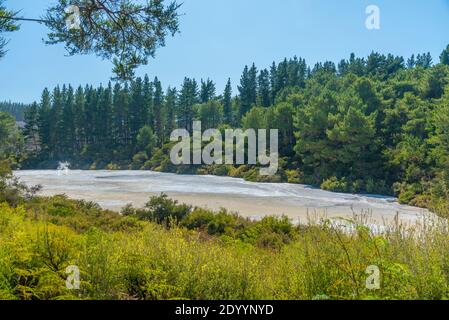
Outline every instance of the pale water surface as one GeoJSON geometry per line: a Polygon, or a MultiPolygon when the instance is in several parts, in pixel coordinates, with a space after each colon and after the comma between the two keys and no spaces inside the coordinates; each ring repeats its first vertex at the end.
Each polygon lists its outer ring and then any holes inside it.
{"type": "Polygon", "coordinates": [[[401,221],[412,222],[421,217],[424,211],[418,208],[401,205],[394,198],[382,196],[332,193],[303,185],[263,183],[253,183],[238,179],[226,177],[182,175],[144,171],[87,171],[73,170],[67,171],[47,170],[16,171],[15,175],[28,185],[34,185],[39,184],[43,186],[42,195],[65,194],[73,198],[95,201],[105,208],[118,210],[129,202],[138,207],[143,206],[150,196],[165,193],[171,197],[188,204],[216,209],[223,207],[236,211],[245,216],[259,218],[265,215],[280,215],[284,214],[299,222],[314,214],[330,216],[351,216],[364,210],[369,212],[376,221],[391,221],[398,213],[401,221]]]}

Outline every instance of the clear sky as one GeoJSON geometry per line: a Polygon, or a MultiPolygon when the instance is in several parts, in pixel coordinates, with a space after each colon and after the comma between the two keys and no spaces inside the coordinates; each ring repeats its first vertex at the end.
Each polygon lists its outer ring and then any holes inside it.
{"type": "MultiPolygon", "coordinates": [[[[367,56],[372,50],[409,57],[413,53],[431,52],[435,61],[449,42],[449,0],[225,0],[184,0],[180,25],[181,33],[167,41],[167,47],[158,50],[156,60],[151,60],[149,65],[139,68],[137,75],[148,73],[151,77],[158,75],[164,86],[179,86],[185,76],[200,78],[210,78],[216,81],[218,91],[222,90],[228,77],[232,79],[235,88],[244,66],[253,62],[260,68],[269,66],[272,62],[296,55],[305,58],[309,64],[327,60],[337,62],[353,52],[360,56],[367,56]],[[365,26],[366,15],[365,10],[372,3],[381,8],[381,30],[368,30],[365,26]]],[[[8,35],[10,41],[8,55],[0,61],[0,99],[26,103],[38,100],[44,87],[52,88],[58,84],[78,85],[107,83],[112,75],[110,63],[94,56],[83,56],[67,57],[63,45],[47,46],[42,41],[47,31],[45,27],[35,23],[23,23],[20,31],[8,35]]],[[[21,9],[24,17],[40,17],[53,0],[6,0],[6,6],[11,9],[21,9]]]]}

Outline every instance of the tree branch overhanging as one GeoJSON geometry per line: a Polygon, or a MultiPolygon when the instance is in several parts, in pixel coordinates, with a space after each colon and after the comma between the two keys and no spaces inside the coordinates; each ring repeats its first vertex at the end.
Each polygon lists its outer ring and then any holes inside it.
{"type": "MultiPolygon", "coordinates": [[[[116,75],[115,79],[124,81],[132,79],[136,68],[147,64],[149,58],[154,58],[157,49],[164,46],[168,35],[174,36],[179,30],[179,10],[182,5],[174,1],[166,4],[166,0],[149,0],[142,4],[131,0],[58,0],[56,4],[48,9],[46,14],[41,18],[31,18],[19,17],[16,13],[8,12],[1,6],[2,0],[0,0],[0,31],[14,31],[16,27],[15,22],[21,21],[43,23],[50,29],[45,44],[51,44],[64,43],[66,49],[70,55],[81,54],[94,54],[104,59],[111,60],[114,65],[113,71],[116,75]],[[70,28],[66,21],[74,14],[65,11],[70,6],[75,6],[79,8],[79,28],[70,28]],[[1,25],[9,26],[8,30],[1,25]]],[[[2,53],[1,49],[7,44],[4,39],[0,38],[0,58],[2,53]]]]}

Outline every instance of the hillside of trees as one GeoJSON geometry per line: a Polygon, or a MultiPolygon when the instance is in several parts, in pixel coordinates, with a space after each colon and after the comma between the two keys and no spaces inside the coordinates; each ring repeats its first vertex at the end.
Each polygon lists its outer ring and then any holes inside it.
{"type": "Polygon", "coordinates": [[[5,112],[10,114],[14,116],[17,122],[18,121],[24,121],[24,115],[25,111],[29,106],[25,104],[20,103],[6,102],[0,102],[0,112],[5,112]]]}
{"type": "Polygon", "coordinates": [[[151,79],[147,76],[123,83],[112,83],[96,88],[89,86],[75,88],[65,86],[43,91],[41,100],[28,108],[25,117],[27,125],[24,131],[28,152],[21,165],[26,168],[47,167],[53,169],[58,161],[69,161],[75,168],[146,169],[175,172],[203,173],[241,177],[249,180],[303,183],[334,191],[379,193],[397,195],[401,202],[433,209],[447,214],[449,194],[449,47],[441,55],[439,63],[433,63],[431,54],[420,54],[407,59],[396,56],[373,53],[366,58],[359,58],[354,55],[336,65],[331,62],[319,63],[310,68],[301,58],[287,59],[260,71],[255,65],[245,67],[238,86],[238,93],[234,96],[230,79],[222,95],[217,93],[214,81],[185,78],[182,87],[165,89],[157,78],[151,79]],[[193,119],[201,120],[204,128],[278,128],[280,133],[280,154],[282,158],[278,174],[268,179],[258,176],[255,166],[217,166],[175,167],[169,161],[169,135],[174,128],[185,128],[191,131],[193,119]]]}

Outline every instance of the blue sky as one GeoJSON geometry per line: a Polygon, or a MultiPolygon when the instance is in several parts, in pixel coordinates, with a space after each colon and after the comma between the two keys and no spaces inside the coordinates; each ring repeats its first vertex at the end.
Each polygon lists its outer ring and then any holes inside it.
{"type": "MultiPolygon", "coordinates": [[[[182,32],[166,42],[167,46],[158,50],[156,59],[150,61],[150,65],[139,68],[137,75],[148,74],[152,77],[157,75],[164,85],[179,86],[185,76],[199,78],[210,78],[216,81],[218,91],[222,90],[228,77],[232,79],[234,88],[238,82],[243,67],[253,62],[260,68],[269,66],[272,62],[296,55],[305,58],[309,64],[325,60],[338,61],[354,52],[360,56],[367,56],[372,50],[409,57],[413,53],[431,52],[435,61],[449,42],[449,0],[276,0],[184,0],[180,27],[182,32]],[[369,30],[365,28],[365,8],[371,4],[379,5],[381,12],[381,30],[369,30]]],[[[87,83],[97,85],[108,82],[111,76],[111,64],[94,56],[83,56],[67,57],[63,45],[47,46],[42,41],[47,31],[45,27],[34,23],[23,23],[20,31],[8,35],[10,41],[8,55],[0,61],[0,100],[9,100],[28,103],[39,99],[43,88],[65,83],[75,86],[87,83]]],[[[25,17],[40,17],[53,0],[6,0],[6,6],[14,10],[21,9],[25,17]]]]}

